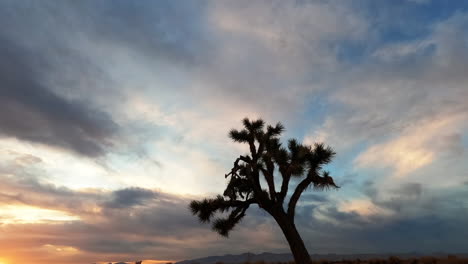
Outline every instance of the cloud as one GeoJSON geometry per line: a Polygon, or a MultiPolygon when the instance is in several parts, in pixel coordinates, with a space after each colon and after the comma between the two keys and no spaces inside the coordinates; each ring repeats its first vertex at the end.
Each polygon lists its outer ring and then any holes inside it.
{"type": "Polygon", "coordinates": [[[431,0],[408,0],[409,2],[413,2],[417,4],[426,4],[430,3],[431,0]]]}
{"type": "Polygon", "coordinates": [[[145,201],[151,199],[155,198],[156,194],[154,192],[140,188],[128,188],[119,190],[113,192],[113,199],[109,202],[106,205],[112,208],[125,208],[137,205],[141,205],[145,203],[145,201]]]}
{"type": "Polygon", "coordinates": [[[3,36],[1,42],[1,55],[4,59],[0,64],[0,80],[2,84],[0,90],[0,103],[3,109],[0,115],[0,121],[2,125],[0,129],[0,135],[4,137],[13,137],[31,142],[44,144],[70,150],[80,154],[92,157],[102,155],[112,144],[111,138],[115,135],[118,127],[106,113],[94,109],[79,101],[68,100],[56,94],[47,87],[43,76],[50,70],[47,60],[40,55],[26,49],[8,39],[3,36]]]}
{"type": "Polygon", "coordinates": [[[456,152],[460,152],[461,143],[457,138],[456,134],[453,130],[458,131],[462,120],[466,119],[465,114],[456,116],[444,116],[432,118],[431,120],[425,120],[406,129],[395,139],[379,144],[375,144],[359,155],[356,159],[357,166],[364,167],[394,167],[394,176],[402,177],[418,169],[431,163],[439,157],[445,151],[456,152]]]}
{"type": "Polygon", "coordinates": [[[363,37],[368,25],[346,5],[339,5],[334,2],[306,2],[296,3],[259,1],[247,6],[238,3],[224,2],[216,2],[209,9],[210,28],[212,27],[215,39],[219,43],[219,47],[209,54],[211,59],[200,65],[202,70],[202,81],[209,85],[206,91],[211,94],[210,98],[231,98],[229,104],[235,103],[250,106],[263,115],[272,116],[288,116],[291,110],[302,109],[307,98],[320,89],[319,82],[314,82],[312,76],[336,70],[338,64],[336,51],[332,47],[340,41],[356,41],[363,37]],[[269,96],[261,96],[267,92],[269,96]]]}
{"type": "Polygon", "coordinates": [[[440,114],[455,114],[466,115],[466,108],[463,101],[468,97],[465,87],[467,79],[461,69],[466,68],[466,58],[468,54],[468,48],[465,39],[457,37],[464,34],[467,19],[465,14],[457,14],[448,19],[429,26],[427,34],[415,39],[405,41],[401,40],[385,42],[369,52],[369,57],[357,67],[343,73],[342,78],[337,79],[335,86],[339,87],[331,92],[329,97],[331,105],[340,111],[332,110],[318,131],[311,133],[311,137],[321,136],[340,148],[344,145],[343,149],[363,141],[379,141],[402,131],[413,124],[440,114]]]}
{"type": "MultiPolygon", "coordinates": [[[[131,187],[110,191],[100,189],[88,190],[73,190],[62,187],[49,185],[30,178],[12,177],[3,174],[1,178],[0,204],[15,204],[62,211],[80,217],[76,219],[57,219],[47,222],[24,224],[3,222],[2,229],[5,235],[0,239],[6,256],[21,252],[24,259],[34,254],[37,263],[45,263],[53,259],[65,259],[73,254],[73,260],[64,260],[63,263],[91,262],[113,259],[132,261],[143,258],[177,259],[208,255],[216,251],[239,253],[255,248],[260,251],[287,251],[287,244],[275,221],[263,211],[255,207],[249,209],[248,215],[233,233],[229,240],[222,238],[210,230],[209,226],[200,224],[190,213],[187,206],[190,200],[198,197],[182,196],[155,190],[131,187]],[[28,233],[21,232],[26,228],[28,233]]],[[[319,253],[326,253],[332,249],[344,253],[371,251],[380,248],[391,250],[404,250],[406,245],[415,250],[428,250],[435,246],[434,241],[425,244],[411,236],[426,238],[427,227],[441,239],[448,242],[448,246],[441,249],[451,251],[459,249],[464,237],[462,232],[455,235],[440,235],[440,232],[453,232],[466,215],[453,213],[463,209],[464,203],[453,203],[448,208],[445,201],[461,201],[466,194],[466,188],[457,192],[441,193],[436,196],[419,183],[411,183],[402,185],[391,191],[392,197],[380,192],[381,185],[370,183],[366,192],[367,198],[361,201],[352,199],[342,204],[336,193],[327,196],[313,192],[306,193],[297,211],[296,223],[309,248],[319,253]],[[380,235],[378,247],[370,242],[380,235]],[[410,231],[405,231],[408,224],[412,227],[410,231]],[[399,237],[391,232],[398,232],[399,237]]]]}
{"type": "Polygon", "coordinates": [[[116,1],[61,3],[27,1],[17,2],[0,3],[0,23],[6,26],[1,34],[0,91],[1,115],[0,206],[24,207],[57,212],[76,217],[69,220],[45,214],[41,223],[12,224],[2,225],[2,254],[13,255],[24,263],[73,263],[150,258],[176,259],[210,255],[214,252],[287,251],[287,244],[275,222],[263,211],[253,208],[229,240],[223,240],[189,214],[187,203],[196,196],[219,191],[224,182],[223,174],[232,164],[233,159],[246,149],[228,143],[226,132],[246,116],[263,117],[272,122],[285,121],[288,135],[304,137],[306,142],[324,141],[338,150],[337,162],[330,167],[333,174],[353,176],[337,193],[306,193],[297,211],[296,223],[309,248],[318,253],[341,253],[399,251],[463,250],[466,234],[462,228],[466,215],[466,127],[468,94],[466,89],[468,52],[466,36],[467,15],[463,13],[422,22],[412,8],[417,5],[370,4],[365,1],[358,7],[338,1],[258,1],[247,4],[226,1],[135,3],[116,1]]]}
{"type": "Polygon", "coordinates": [[[365,199],[357,200],[359,199],[355,199],[353,200],[344,202],[338,207],[340,211],[345,212],[352,212],[356,213],[361,216],[365,217],[376,216],[383,216],[387,214],[389,214],[389,212],[379,207],[372,203],[372,201],[365,199]]]}
{"type": "MultiPolygon", "coordinates": [[[[154,190],[130,187],[113,191],[97,189],[74,190],[55,186],[18,174],[15,178],[1,173],[2,190],[0,194],[0,210],[7,210],[0,221],[2,229],[7,235],[1,238],[2,244],[9,245],[1,251],[8,256],[14,256],[16,261],[15,252],[22,252],[23,256],[37,255],[37,263],[46,263],[47,256],[59,259],[73,253],[73,260],[69,263],[78,263],[83,260],[94,261],[101,259],[125,259],[140,258],[177,259],[190,257],[196,254],[200,256],[214,250],[222,250],[233,249],[231,242],[210,231],[210,226],[200,224],[190,213],[188,205],[192,197],[186,197],[154,190]],[[32,215],[10,215],[9,213],[22,211],[14,209],[28,208],[29,212],[34,209],[36,214],[34,221],[27,221],[32,215]],[[25,237],[23,232],[18,232],[18,228],[28,228],[29,238],[25,237]],[[77,217],[63,217],[55,212],[77,217]],[[54,248],[64,249],[51,254],[54,248]],[[9,212],[5,205],[11,207],[9,212]]],[[[248,243],[240,243],[236,251],[241,252],[262,241],[268,244],[266,251],[271,246],[285,248],[280,236],[270,235],[271,221],[265,223],[263,216],[252,209],[254,216],[246,219],[247,226],[239,226],[237,235],[233,236],[233,240],[240,241],[250,237],[252,232],[249,226],[258,226],[256,240],[248,243]]]]}

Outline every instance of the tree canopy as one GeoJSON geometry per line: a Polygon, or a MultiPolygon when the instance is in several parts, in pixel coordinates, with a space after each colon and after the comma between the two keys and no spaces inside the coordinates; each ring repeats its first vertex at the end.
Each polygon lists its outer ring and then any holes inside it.
{"type": "Polygon", "coordinates": [[[303,144],[294,139],[289,139],[285,147],[280,140],[280,136],[284,131],[284,127],[280,122],[273,126],[269,125],[265,126],[265,122],[261,119],[251,121],[245,117],[242,130],[232,129],[229,133],[229,137],[236,142],[248,144],[250,153],[238,157],[234,162],[233,167],[225,176],[229,180],[224,193],[213,198],[208,198],[190,203],[190,208],[193,214],[197,216],[201,222],[210,222],[214,231],[223,236],[228,236],[230,231],[241,221],[250,205],[255,204],[272,215],[282,214],[293,223],[297,204],[302,193],[310,186],[318,190],[333,188],[338,188],[328,171],[323,170],[323,166],[329,163],[335,155],[332,148],[321,143],[317,143],[312,146],[303,144]],[[288,194],[290,182],[294,178],[301,179],[290,196],[289,202],[285,205],[285,200],[288,194]],[[261,185],[261,176],[265,180],[266,186],[261,185]],[[219,212],[222,216],[214,217],[219,212]],[[276,186],[278,182],[282,183],[276,186]]]}

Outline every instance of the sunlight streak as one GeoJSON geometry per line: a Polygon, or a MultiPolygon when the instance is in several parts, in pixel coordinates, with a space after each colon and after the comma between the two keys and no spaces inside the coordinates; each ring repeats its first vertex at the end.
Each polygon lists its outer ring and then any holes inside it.
{"type": "Polygon", "coordinates": [[[74,216],[62,211],[46,209],[31,206],[17,205],[5,205],[0,207],[0,215],[2,215],[2,218],[0,218],[0,224],[17,224],[38,223],[42,223],[50,221],[75,221],[81,219],[77,216],[74,216]]]}

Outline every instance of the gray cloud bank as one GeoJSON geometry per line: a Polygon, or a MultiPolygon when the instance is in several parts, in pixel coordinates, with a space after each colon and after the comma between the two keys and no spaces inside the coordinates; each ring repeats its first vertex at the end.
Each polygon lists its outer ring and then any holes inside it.
{"type": "MultiPolygon", "coordinates": [[[[34,20],[45,13],[22,15],[26,10],[24,4],[7,1],[2,3],[0,23],[5,26],[0,33],[0,54],[2,58],[0,65],[0,102],[2,109],[0,116],[0,135],[36,143],[40,143],[73,151],[82,155],[94,157],[104,154],[107,148],[112,145],[112,138],[118,130],[118,126],[112,119],[109,114],[90,105],[87,100],[66,97],[63,92],[71,91],[80,88],[71,82],[67,83],[55,84],[53,80],[59,80],[63,77],[59,69],[73,68],[75,82],[91,77],[82,74],[82,68],[92,68],[85,64],[81,56],[68,47],[60,46],[49,32],[39,32],[47,28],[44,20],[40,23],[34,20]],[[29,26],[32,32],[25,32],[29,26]],[[63,94],[57,93],[57,87],[63,94]]],[[[33,11],[36,3],[30,2],[33,11]]]]}
{"type": "Polygon", "coordinates": [[[23,140],[50,145],[72,150],[80,154],[91,156],[101,155],[105,152],[105,148],[112,143],[108,140],[115,132],[117,126],[106,113],[92,109],[83,102],[68,100],[59,96],[49,89],[44,82],[42,74],[50,68],[47,61],[42,54],[36,54],[23,48],[9,40],[2,38],[0,42],[0,55],[3,59],[0,63],[0,79],[1,83],[0,94],[0,102],[2,109],[0,116],[1,127],[0,132],[3,136],[13,137],[23,140]]]}
{"type": "MultiPolygon", "coordinates": [[[[62,245],[80,250],[77,255],[63,257],[64,263],[75,263],[100,259],[119,259],[131,261],[139,258],[154,259],[180,259],[204,256],[219,252],[239,253],[252,250],[284,252],[289,248],[280,230],[271,218],[257,208],[249,209],[249,216],[238,226],[229,239],[222,238],[209,230],[209,226],[201,224],[190,213],[187,206],[192,197],[182,196],[141,188],[128,188],[112,191],[98,189],[77,191],[44,183],[27,174],[27,168],[17,168],[16,177],[1,176],[0,205],[25,205],[60,211],[80,218],[73,221],[51,221],[32,224],[10,224],[1,226],[4,234],[0,239],[6,253],[20,250],[28,255],[45,245],[62,245]],[[31,237],[25,239],[25,227],[31,237]]],[[[313,191],[305,195],[298,210],[296,222],[311,252],[320,253],[336,252],[341,253],[367,252],[371,253],[416,251],[429,253],[435,250],[456,253],[465,250],[463,242],[468,234],[464,227],[467,216],[465,197],[468,193],[467,185],[462,186],[455,191],[428,192],[421,184],[409,184],[398,187],[394,197],[381,198],[375,191],[374,183],[366,183],[361,190],[380,207],[397,214],[363,216],[356,212],[342,211],[334,201],[333,194],[313,191]]]]}

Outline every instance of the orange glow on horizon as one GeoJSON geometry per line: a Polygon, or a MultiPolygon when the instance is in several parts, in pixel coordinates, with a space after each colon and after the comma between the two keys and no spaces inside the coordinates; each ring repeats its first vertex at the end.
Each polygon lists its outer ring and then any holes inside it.
{"type": "MultiPolygon", "coordinates": [[[[142,264],[163,264],[170,263],[174,263],[177,261],[167,260],[144,260],[143,259],[142,264]]],[[[114,263],[118,263],[116,262],[103,261],[101,262],[95,262],[98,264],[103,264],[114,263]]],[[[124,262],[128,264],[132,264],[135,262],[124,262]]],[[[1,262],[0,264],[2,264],[1,262]]]]}
{"type": "Polygon", "coordinates": [[[64,255],[71,255],[76,254],[80,251],[78,249],[70,246],[63,246],[57,245],[47,244],[43,246],[44,249],[51,253],[59,254],[64,255]]]}
{"type": "Polygon", "coordinates": [[[5,205],[0,207],[0,215],[3,216],[0,224],[17,224],[36,223],[40,223],[50,221],[72,221],[81,219],[77,216],[74,216],[62,211],[41,208],[32,206],[20,205],[5,205]]]}

